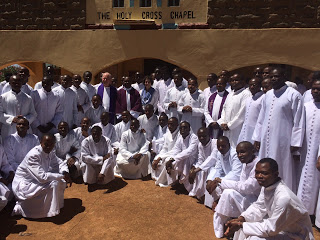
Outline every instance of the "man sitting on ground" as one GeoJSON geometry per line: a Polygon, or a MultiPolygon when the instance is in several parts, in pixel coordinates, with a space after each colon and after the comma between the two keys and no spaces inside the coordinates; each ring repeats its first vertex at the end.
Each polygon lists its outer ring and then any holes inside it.
{"type": "Polygon", "coordinates": [[[125,131],[122,135],[120,143],[119,152],[116,159],[117,163],[115,170],[115,174],[116,174],[125,178],[131,179],[135,179],[147,176],[148,175],[149,165],[150,153],[148,152],[149,144],[144,133],[139,129],[140,125],[138,120],[135,119],[131,121],[130,130],[125,131]]]}
{"type": "Polygon", "coordinates": [[[82,167],[83,171],[83,178],[85,183],[92,184],[96,183],[101,184],[106,184],[114,179],[114,175],[113,170],[115,166],[115,162],[113,157],[111,144],[110,140],[102,135],[102,129],[98,126],[94,126],[91,131],[91,135],[83,140],[81,150],[81,158],[83,163],[82,167]]]}

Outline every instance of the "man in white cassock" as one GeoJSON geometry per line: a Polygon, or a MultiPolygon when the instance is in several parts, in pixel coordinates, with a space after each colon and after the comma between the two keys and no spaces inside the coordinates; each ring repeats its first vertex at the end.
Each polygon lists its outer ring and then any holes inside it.
{"type": "Polygon", "coordinates": [[[199,91],[198,87],[198,83],[196,79],[189,78],[188,83],[188,88],[185,92],[181,97],[178,103],[178,112],[180,113],[181,117],[181,121],[187,121],[190,123],[192,131],[196,133],[201,126],[202,128],[202,120],[204,112],[205,100],[205,96],[199,91]]]}
{"type": "Polygon", "coordinates": [[[102,130],[102,135],[110,139],[112,145],[113,147],[115,143],[116,148],[117,147],[119,147],[119,142],[117,139],[117,135],[115,129],[115,127],[109,122],[110,118],[110,114],[107,112],[103,112],[100,117],[100,122],[93,125],[94,126],[99,126],[102,130]]]}
{"type": "Polygon", "coordinates": [[[110,140],[102,135],[102,129],[98,126],[94,126],[91,131],[91,135],[83,140],[81,150],[81,156],[83,164],[83,179],[85,183],[92,184],[96,183],[101,184],[106,184],[114,179],[114,168],[116,164],[113,156],[111,144],[110,140]]]}
{"type": "Polygon", "coordinates": [[[178,103],[181,97],[184,93],[187,87],[183,86],[182,81],[183,79],[181,74],[176,74],[175,76],[174,74],[174,79],[175,87],[173,87],[167,91],[164,101],[164,106],[165,112],[168,116],[169,118],[174,117],[178,118],[179,121],[181,117],[178,111],[178,103]]]}
{"type": "Polygon", "coordinates": [[[245,113],[244,122],[238,139],[238,143],[244,141],[248,141],[252,143],[253,145],[254,141],[253,142],[252,137],[259,114],[262,106],[262,102],[264,98],[264,94],[261,90],[261,79],[259,78],[252,78],[249,82],[249,89],[252,95],[252,96],[246,99],[245,113]]]}
{"type": "Polygon", "coordinates": [[[91,84],[90,84],[92,77],[92,73],[89,71],[85,71],[83,74],[83,80],[80,85],[81,88],[84,89],[88,96],[90,100],[91,100],[94,95],[96,94],[96,90],[94,86],[91,84]]]}
{"type": "Polygon", "coordinates": [[[146,136],[139,128],[140,126],[139,121],[134,119],[135,120],[131,120],[130,129],[124,132],[122,135],[119,148],[119,152],[116,159],[117,163],[115,170],[115,174],[120,176],[124,178],[132,179],[136,179],[147,176],[149,172],[149,167],[150,163],[149,161],[150,157],[150,153],[148,151],[149,145],[149,141],[147,141],[146,136]]]}
{"type": "Polygon", "coordinates": [[[314,80],[312,86],[311,90],[313,97],[313,101],[310,101],[304,104],[303,111],[303,116],[305,120],[305,131],[303,143],[301,151],[301,156],[300,169],[302,169],[301,174],[297,195],[304,205],[308,211],[310,215],[315,215],[316,211],[316,207],[318,195],[318,191],[314,190],[319,189],[320,183],[319,185],[320,176],[319,172],[315,166],[316,166],[318,158],[318,151],[320,140],[320,79],[318,80],[314,80]]]}
{"type": "Polygon", "coordinates": [[[275,68],[270,74],[273,89],[267,92],[265,96],[252,139],[254,140],[256,149],[259,150],[259,159],[269,157],[276,160],[279,165],[280,176],[290,189],[296,192],[298,179],[296,179],[296,174],[295,170],[298,169],[298,160],[295,164],[292,154],[302,146],[303,135],[304,129],[303,130],[302,106],[300,93],[285,84],[284,70],[275,68]]]}
{"type": "Polygon", "coordinates": [[[8,201],[10,201],[12,197],[12,192],[10,191],[11,187],[11,184],[14,177],[14,170],[9,163],[3,147],[0,144],[0,211],[7,205],[8,201]]]}
{"type": "Polygon", "coordinates": [[[3,142],[4,149],[7,156],[8,161],[12,167],[14,171],[15,171],[29,151],[36,146],[40,144],[37,136],[33,134],[28,134],[27,132],[29,128],[29,124],[28,120],[22,117],[19,117],[16,127],[17,131],[16,133],[12,134],[6,138],[3,142]]]}
{"type": "Polygon", "coordinates": [[[19,116],[23,116],[28,120],[30,124],[34,121],[37,115],[34,106],[33,102],[31,97],[25,93],[21,91],[22,79],[18,75],[14,75],[10,77],[10,85],[12,89],[8,92],[5,93],[0,96],[0,122],[2,123],[1,134],[3,140],[8,136],[16,132],[16,124],[19,116]]]}
{"type": "Polygon", "coordinates": [[[164,67],[163,72],[163,79],[159,80],[157,85],[157,89],[159,93],[158,110],[159,113],[165,112],[164,105],[164,101],[167,93],[169,89],[173,88],[175,85],[175,84],[167,67],[164,67]]]}
{"type": "Polygon", "coordinates": [[[217,144],[218,152],[216,155],[216,165],[210,168],[206,183],[205,200],[205,205],[210,208],[214,210],[218,200],[222,192],[221,186],[220,188],[219,183],[219,179],[239,181],[242,165],[237,156],[236,150],[230,146],[229,138],[222,136],[217,139],[217,144]]]}
{"type": "Polygon", "coordinates": [[[197,151],[198,139],[196,135],[191,132],[191,128],[189,123],[184,121],[180,123],[180,127],[179,128],[180,134],[177,138],[176,143],[171,151],[170,157],[166,160],[165,164],[165,168],[163,168],[156,183],[157,185],[162,186],[168,186],[176,184],[179,180],[179,183],[185,185],[186,189],[189,184],[188,179],[190,169],[192,165],[195,161],[197,156],[197,151]]]}
{"type": "Polygon", "coordinates": [[[224,227],[226,222],[232,218],[236,218],[254,202],[257,200],[259,194],[261,189],[255,177],[255,168],[258,161],[258,158],[254,155],[255,151],[254,146],[249,142],[245,141],[238,144],[236,149],[238,157],[242,164],[242,169],[239,181],[223,179],[218,179],[220,187],[223,191],[221,195],[218,203],[216,207],[213,219],[213,224],[216,238],[222,238],[224,235],[224,227]]]}
{"type": "Polygon", "coordinates": [[[206,181],[209,169],[215,166],[216,162],[217,147],[217,143],[216,139],[212,139],[211,140],[209,130],[203,127],[198,130],[197,134],[199,139],[198,148],[198,155],[196,161],[191,168],[189,174],[189,181],[190,185],[186,188],[189,193],[189,196],[196,197],[201,200],[204,196],[206,188],[206,181]]]}
{"type": "Polygon", "coordinates": [[[203,90],[203,94],[205,97],[205,101],[207,102],[210,96],[216,92],[217,91],[216,84],[218,78],[216,74],[214,73],[210,73],[207,77],[207,79],[208,87],[203,90]]]}
{"type": "Polygon", "coordinates": [[[53,134],[57,132],[57,124],[61,121],[63,114],[63,107],[60,101],[60,97],[52,92],[53,81],[52,77],[45,76],[42,80],[42,88],[39,89],[32,92],[31,95],[37,115],[36,119],[35,119],[31,125],[33,133],[37,135],[37,136],[41,138],[42,134],[47,133],[51,133],[53,134]]]}
{"type": "Polygon", "coordinates": [[[154,114],[154,110],[153,105],[149,104],[148,103],[145,107],[145,114],[142,115],[137,118],[140,124],[140,128],[144,130],[148,141],[151,142],[154,136],[158,126],[158,119],[157,115],[154,114]]]}
{"type": "Polygon", "coordinates": [[[158,179],[160,174],[165,167],[165,163],[168,161],[168,157],[172,155],[172,150],[174,147],[176,143],[177,139],[179,135],[179,130],[178,125],[179,127],[178,119],[174,117],[173,117],[168,120],[168,130],[166,133],[165,132],[163,145],[158,155],[156,155],[153,162],[152,161],[151,177],[156,181],[156,185],[159,185],[158,179]]]}
{"type": "Polygon", "coordinates": [[[245,111],[246,99],[250,97],[251,95],[250,91],[245,87],[245,81],[243,77],[239,74],[234,74],[231,78],[230,84],[231,84],[233,91],[229,94],[227,99],[223,107],[221,118],[217,122],[220,126],[223,131],[223,135],[229,138],[230,143],[233,148],[235,148],[241,131],[244,120],[245,115],[245,111]]]}
{"type": "Polygon", "coordinates": [[[76,93],[77,99],[77,108],[78,112],[77,116],[76,125],[79,126],[82,119],[85,115],[85,114],[91,106],[91,103],[88,95],[85,90],[80,87],[81,82],[81,76],[79,75],[73,75],[72,79],[73,85],[69,88],[72,90],[76,93]]]}
{"type": "Polygon", "coordinates": [[[52,90],[54,94],[58,95],[60,98],[61,106],[63,106],[63,115],[61,121],[63,121],[67,122],[70,128],[75,128],[76,126],[78,113],[77,102],[77,97],[76,93],[72,90],[70,88],[72,85],[72,79],[69,75],[65,75],[61,77],[61,86],[57,87],[52,90]]]}
{"type": "MultiPolygon", "coordinates": [[[[18,75],[19,75],[22,81],[21,91],[30,96],[30,95],[33,90],[33,89],[28,83],[28,78],[30,77],[29,70],[28,68],[24,67],[22,67],[19,71],[18,75]]],[[[12,90],[12,87],[8,81],[3,87],[2,90],[1,94],[3,94],[12,90]]]]}
{"type": "Polygon", "coordinates": [[[204,110],[204,115],[206,124],[210,131],[211,138],[217,139],[220,135],[221,137],[223,133],[218,123],[217,122],[221,117],[223,107],[226,101],[229,94],[229,92],[225,90],[226,86],[226,79],[224,78],[219,78],[216,82],[216,87],[217,91],[212,94],[206,101],[206,104],[204,110]]]}
{"type": "Polygon", "coordinates": [[[121,113],[121,117],[122,121],[116,124],[115,127],[116,134],[117,138],[117,141],[120,142],[122,134],[126,131],[130,129],[131,120],[131,116],[129,111],[124,111],[121,113]]]}
{"type": "Polygon", "coordinates": [[[314,237],[311,223],[308,212],[298,198],[279,177],[278,166],[277,162],[274,159],[266,158],[261,160],[256,164],[255,176],[259,184],[262,188],[258,197],[257,201],[250,205],[247,210],[242,213],[238,218],[228,221],[226,225],[227,229],[224,235],[229,237],[231,235],[236,231],[241,230],[236,233],[237,237],[236,239],[257,240],[263,239],[268,240],[289,240],[293,239],[314,240],[314,237]]]}
{"type": "Polygon", "coordinates": [[[101,99],[100,95],[95,94],[92,98],[91,102],[92,104],[85,114],[86,117],[89,118],[91,123],[94,124],[99,123],[100,121],[101,114],[104,112],[107,112],[105,108],[102,106],[101,99]]]}
{"type": "Polygon", "coordinates": [[[70,129],[67,123],[62,121],[58,125],[58,133],[55,134],[56,142],[55,147],[56,155],[61,159],[66,162],[69,169],[70,176],[74,181],[81,174],[80,170],[81,172],[80,165],[81,167],[80,156],[81,148],[78,139],[75,134],[73,130],[70,131],[70,129]]]}
{"type": "Polygon", "coordinates": [[[71,180],[69,174],[67,164],[57,157],[54,150],[52,151],[55,145],[55,136],[46,134],[42,136],[41,144],[33,148],[26,156],[17,169],[15,175],[12,185],[12,189],[17,201],[12,214],[15,215],[21,215],[28,218],[39,218],[52,217],[57,215],[60,213],[60,209],[64,206],[64,191],[66,187],[66,182],[71,184],[71,180]]]}
{"type": "Polygon", "coordinates": [[[89,118],[84,117],[81,122],[80,127],[73,129],[75,135],[81,147],[81,145],[82,141],[91,134],[91,123],[89,118]]]}
{"type": "Polygon", "coordinates": [[[168,116],[163,112],[162,112],[159,117],[158,122],[158,126],[156,126],[155,134],[152,140],[152,150],[155,154],[159,154],[159,153],[163,146],[164,140],[164,136],[168,129],[168,116]]]}

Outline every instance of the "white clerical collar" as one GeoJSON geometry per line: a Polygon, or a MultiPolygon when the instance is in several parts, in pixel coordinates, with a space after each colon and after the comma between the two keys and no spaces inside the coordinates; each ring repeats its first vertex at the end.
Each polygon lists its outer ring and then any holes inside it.
{"type": "Polygon", "coordinates": [[[225,92],[225,90],[220,92],[218,90],[217,94],[220,96],[223,96],[225,92]]]}
{"type": "Polygon", "coordinates": [[[212,141],[211,138],[206,145],[202,147],[206,148],[211,145],[212,141]]]}
{"type": "Polygon", "coordinates": [[[242,88],[236,91],[234,91],[234,94],[238,94],[242,92],[245,88],[245,87],[242,88]]]}
{"type": "Polygon", "coordinates": [[[279,180],[273,184],[267,187],[265,187],[266,192],[267,191],[271,191],[275,189],[279,184],[283,182],[279,176],[279,180]]]}

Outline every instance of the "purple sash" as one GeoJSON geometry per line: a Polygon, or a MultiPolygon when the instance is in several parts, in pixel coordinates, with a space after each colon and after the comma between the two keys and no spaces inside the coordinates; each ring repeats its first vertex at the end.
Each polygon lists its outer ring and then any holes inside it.
{"type": "MultiPolygon", "coordinates": [[[[213,93],[215,94],[212,94],[208,100],[209,102],[208,106],[208,110],[210,114],[211,117],[212,115],[213,106],[216,96],[217,96],[217,92],[213,93]]],[[[223,111],[223,106],[229,93],[229,92],[225,90],[220,106],[218,117],[219,118],[221,117],[222,109],[223,111]]],[[[222,136],[223,134],[223,132],[220,128],[218,135],[218,136],[222,136]]],[[[211,133],[211,138],[213,137],[212,134],[212,130],[211,133]]]]}

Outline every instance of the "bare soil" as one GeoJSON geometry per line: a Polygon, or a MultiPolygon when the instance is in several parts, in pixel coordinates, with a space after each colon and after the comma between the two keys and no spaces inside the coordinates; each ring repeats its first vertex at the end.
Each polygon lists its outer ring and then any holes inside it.
{"type": "MultiPolygon", "coordinates": [[[[214,235],[212,224],[212,211],[199,203],[197,199],[187,196],[185,191],[180,188],[177,189],[156,187],[153,180],[125,180],[117,177],[114,181],[104,186],[100,189],[91,189],[88,193],[88,186],[81,184],[73,184],[71,188],[67,188],[65,192],[65,206],[57,217],[36,220],[12,217],[5,213],[0,215],[0,239],[40,239],[44,240],[59,239],[152,239],[193,239],[212,240],[216,239],[214,235]]],[[[320,239],[320,233],[315,229],[316,239],[320,239]]]]}

